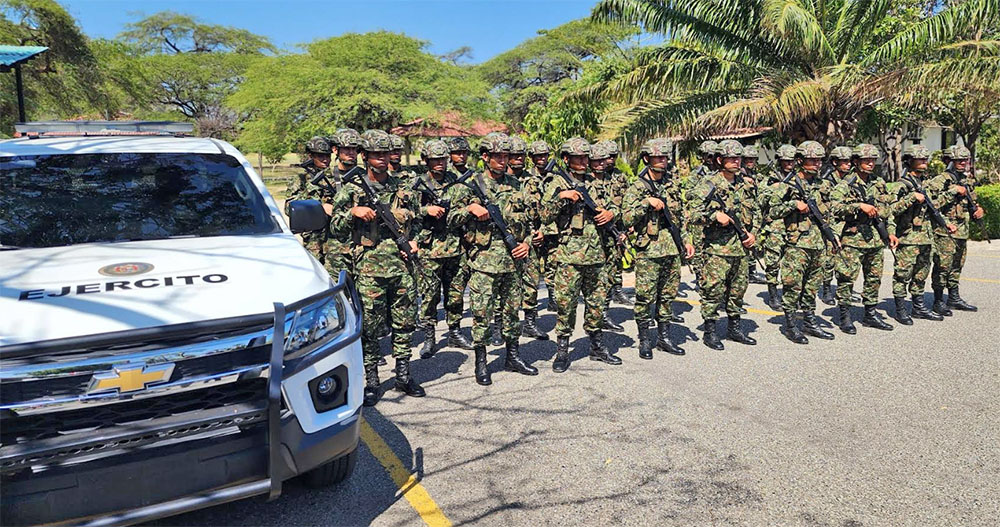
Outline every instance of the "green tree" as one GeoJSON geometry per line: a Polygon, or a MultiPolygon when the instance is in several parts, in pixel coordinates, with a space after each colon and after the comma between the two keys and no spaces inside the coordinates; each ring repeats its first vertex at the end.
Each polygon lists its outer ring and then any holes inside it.
{"type": "Polygon", "coordinates": [[[981,85],[1000,77],[1000,45],[995,41],[971,40],[981,27],[996,27],[1000,20],[1000,0],[973,0],[932,6],[928,15],[887,33],[872,31],[896,13],[892,7],[899,2],[880,0],[601,0],[593,11],[595,21],[618,22],[665,36],[665,44],[644,50],[637,57],[630,73],[607,82],[600,90],[590,90],[585,97],[606,97],[629,108],[608,125],[623,136],[646,137],[671,130],[695,136],[737,128],[769,126],[795,141],[810,138],[832,145],[854,135],[858,118],[874,104],[888,99],[899,100],[911,91],[981,85]]]}
{"type": "MultiPolygon", "coordinates": [[[[29,119],[38,120],[106,110],[109,102],[102,91],[93,88],[104,84],[97,59],[93,54],[87,39],[73,18],[53,0],[0,0],[0,43],[12,45],[47,46],[49,50],[22,66],[24,81],[26,109],[29,119]]],[[[17,113],[15,82],[13,74],[0,74],[0,133],[12,133],[17,113]]]]}
{"type": "Polygon", "coordinates": [[[607,57],[623,57],[627,51],[622,47],[622,40],[639,33],[633,28],[597,23],[583,19],[572,21],[552,29],[539,31],[539,36],[530,39],[480,65],[477,69],[482,77],[499,96],[506,119],[517,128],[533,108],[546,105],[551,98],[552,93],[564,90],[566,85],[580,78],[587,63],[607,57]]]}
{"type": "Polygon", "coordinates": [[[488,117],[495,106],[486,86],[470,68],[458,66],[426,52],[426,43],[401,34],[381,31],[362,34],[352,33],[307,44],[305,53],[261,59],[252,65],[239,89],[227,99],[229,106],[251,117],[242,125],[238,144],[246,150],[264,152],[271,160],[295,150],[312,135],[331,133],[340,127],[388,129],[406,120],[421,117],[433,120],[444,112],[455,111],[468,118],[488,117]]]}

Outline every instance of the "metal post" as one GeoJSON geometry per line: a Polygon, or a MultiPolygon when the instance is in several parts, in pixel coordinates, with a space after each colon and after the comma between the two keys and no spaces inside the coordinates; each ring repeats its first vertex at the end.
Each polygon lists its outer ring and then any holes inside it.
{"type": "Polygon", "coordinates": [[[25,110],[23,92],[23,82],[22,78],[21,65],[17,64],[14,69],[15,69],[16,90],[17,94],[18,110],[19,122],[26,122],[25,110]]]}

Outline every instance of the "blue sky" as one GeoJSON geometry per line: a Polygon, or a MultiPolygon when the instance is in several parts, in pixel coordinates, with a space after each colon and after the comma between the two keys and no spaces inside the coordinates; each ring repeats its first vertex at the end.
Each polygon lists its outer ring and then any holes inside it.
{"type": "Polygon", "coordinates": [[[278,46],[291,50],[297,44],[350,32],[364,32],[382,29],[403,33],[430,43],[427,50],[439,55],[466,45],[472,47],[472,62],[482,62],[536,35],[539,29],[551,28],[571,20],[588,16],[596,0],[522,0],[500,1],[474,0],[428,0],[414,1],[392,0],[307,0],[272,1],[258,0],[142,0],[60,0],[61,4],[76,18],[86,34],[92,37],[115,37],[129,21],[137,20],[137,13],[150,14],[165,10],[190,14],[208,23],[240,27],[268,37],[278,46]]]}

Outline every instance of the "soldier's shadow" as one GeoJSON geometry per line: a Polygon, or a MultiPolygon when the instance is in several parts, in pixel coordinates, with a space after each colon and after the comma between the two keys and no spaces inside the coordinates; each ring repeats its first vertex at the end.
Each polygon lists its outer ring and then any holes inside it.
{"type": "Polygon", "coordinates": [[[470,355],[465,352],[451,349],[445,349],[439,351],[432,356],[426,359],[420,359],[413,362],[411,368],[411,373],[418,383],[424,384],[444,377],[451,374],[457,374],[464,363],[470,359],[470,355]]]}

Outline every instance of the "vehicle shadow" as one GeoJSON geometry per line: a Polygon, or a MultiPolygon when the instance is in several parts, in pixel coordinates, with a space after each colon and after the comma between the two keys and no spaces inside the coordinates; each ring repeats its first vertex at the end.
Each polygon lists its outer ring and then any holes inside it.
{"type": "MultiPolygon", "coordinates": [[[[356,465],[350,478],[340,484],[324,488],[310,488],[297,479],[285,481],[281,496],[269,503],[264,497],[251,498],[159,520],[143,525],[170,526],[278,525],[368,525],[403,497],[391,476],[365,443],[361,440],[358,447],[356,465]]],[[[423,454],[420,448],[412,448],[404,434],[374,408],[364,408],[363,418],[399,459],[406,470],[415,473],[418,483],[423,477],[423,454]]]]}

